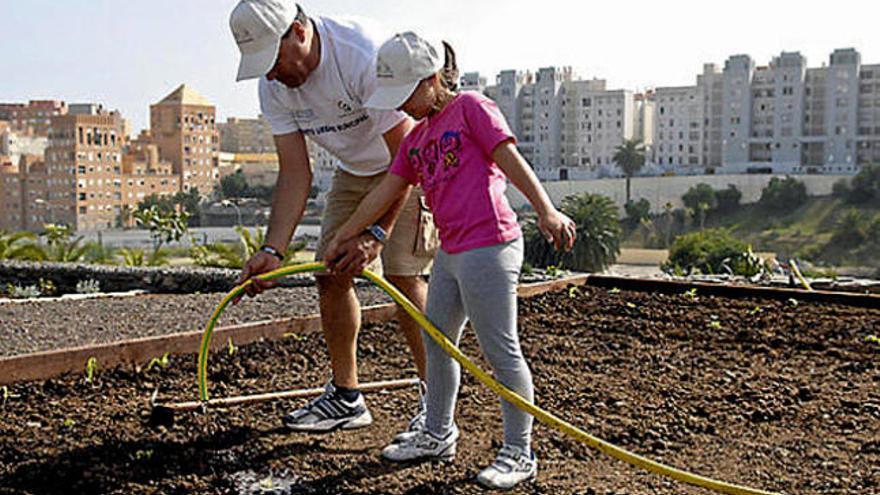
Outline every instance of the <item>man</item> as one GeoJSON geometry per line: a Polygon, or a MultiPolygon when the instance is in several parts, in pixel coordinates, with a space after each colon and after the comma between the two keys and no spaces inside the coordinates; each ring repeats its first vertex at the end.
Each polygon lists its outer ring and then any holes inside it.
{"type": "MultiPolygon", "coordinates": [[[[306,136],[339,158],[342,165],[335,172],[322,220],[322,231],[315,259],[321,260],[324,247],[372,188],[380,183],[403,137],[412,127],[412,121],[400,112],[368,110],[362,106],[376,86],[375,55],[384,38],[360,23],[321,17],[309,18],[293,0],[241,0],[231,14],[230,26],[242,55],[237,80],[259,78],[259,95],[262,112],[273,130],[280,166],[265,244],[245,265],[238,282],[278,268],[306,205],[312,179],[306,136]]],[[[325,432],[337,429],[352,429],[369,425],[373,421],[358,387],[356,341],[360,323],[360,306],[355,294],[352,277],[366,267],[383,273],[417,305],[424,309],[427,287],[424,276],[429,274],[432,254],[429,247],[416,254],[416,247],[432,243],[424,229],[426,212],[418,195],[414,193],[352,242],[333,275],[323,274],[317,276],[322,324],[333,373],[323,396],[283,417],[284,425],[295,431],[325,432]]],[[[424,380],[425,355],[418,324],[400,311],[400,327],[411,350],[420,377],[424,380]]],[[[247,292],[252,298],[273,285],[256,279],[247,292]]],[[[423,423],[423,400],[410,426],[417,430],[423,423]]]]}

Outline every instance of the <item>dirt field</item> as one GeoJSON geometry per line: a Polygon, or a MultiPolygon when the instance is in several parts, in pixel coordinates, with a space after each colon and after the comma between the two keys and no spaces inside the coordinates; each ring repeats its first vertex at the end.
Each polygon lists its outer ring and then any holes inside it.
{"type": "MultiPolygon", "coordinates": [[[[880,332],[880,311],[817,304],[660,295],[582,288],[521,301],[521,335],[535,378],[538,403],[601,438],[657,460],[723,480],[791,494],[880,494],[880,346],[865,339],[880,332]]],[[[157,388],[163,400],[196,400],[195,356],[171,357],[168,368],[99,370],[93,384],[85,383],[83,374],[43,382],[16,384],[0,397],[0,494],[187,494],[191,493],[390,494],[484,493],[472,478],[495,454],[501,434],[497,399],[466,375],[457,418],[463,433],[455,463],[399,466],[382,461],[378,452],[407,421],[415,404],[415,391],[380,392],[367,397],[376,421],[370,428],[321,436],[290,434],[280,428],[279,416],[298,402],[281,402],[236,409],[179,415],[173,427],[150,429],[148,399],[157,388]]],[[[704,494],[709,492],[669,481],[604,456],[540,425],[536,427],[534,447],[539,458],[539,479],[514,491],[520,494],[704,494]]],[[[213,397],[320,385],[328,377],[323,343],[315,336],[254,345],[212,355],[210,371],[213,397]]],[[[361,380],[411,377],[411,365],[393,323],[364,329],[360,344],[361,380]]],[[[480,356],[470,331],[462,344],[467,355],[480,356]]]]}

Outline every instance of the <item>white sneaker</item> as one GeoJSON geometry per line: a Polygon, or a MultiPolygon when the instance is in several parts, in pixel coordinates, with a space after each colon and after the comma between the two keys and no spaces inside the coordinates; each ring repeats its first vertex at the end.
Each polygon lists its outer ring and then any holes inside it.
{"type": "Polygon", "coordinates": [[[537,463],[534,453],[526,454],[520,447],[503,446],[494,462],[479,473],[476,479],[479,484],[486,488],[507,490],[522,482],[535,478],[537,474],[537,463]]]}
{"type": "Polygon", "coordinates": [[[369,426],[372,422],[372,417],[366,406],[363,394],[360,394],[356,400],[348,402],[336,393],[336,389],[331,380],[326,386],[323,394],[306,405],[284,416],[283,423],[289,429],[300,432],[325,433],[340,429],[354,429],[369,426]]]}
{"type": "Polygon", "coordinates": [[[391,443],[383,449],[382,456],[386,459],[396,462],[402,462],[430,460],[450,461],[454,459],[456,451],[456,443],[459,437],[459,430],[455,428],[443,438],[438,438],[425,429],[415,432],[399,443],[391,443]]]}
{"type": "Polygon", "coordinates": [[[392,438],[392,443],[399,443],[404,441],[409,437],[425,428],[427,410],[426,409],[426,386],[425,382],[421,381],[419,383],[419,394],[418,409],[416,415],[412,418],[408,424],[407,429],[399,433],[392,438]]]}

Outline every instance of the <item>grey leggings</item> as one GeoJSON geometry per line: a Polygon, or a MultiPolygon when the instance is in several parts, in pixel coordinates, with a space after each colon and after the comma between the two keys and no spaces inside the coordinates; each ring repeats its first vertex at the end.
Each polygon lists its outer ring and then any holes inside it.
{"type": "MultiPolygon", "coordinates": [[[[466,320],[471,321],[481,348],[491,364],[496,378],[503,384],[529,401],[533,400],[532,376],[521,350],[517,330],[517,282],[523,259],[523,242],[521,238],[510,242],[451,255],[441,250],[436,257],[431,277],[427,305],[427,316],[452,342],[458,345],[466,320]]],[[[427,357],[427,430],[441,437],[449,433],[453,426],[454,411],[460,383],[460,365],[451,358],[428,336],[424,335],[427,357]]],[[[530,451],[532,417],[506,401],[501,401],[504,429],[504,443],[530,451]]]]}

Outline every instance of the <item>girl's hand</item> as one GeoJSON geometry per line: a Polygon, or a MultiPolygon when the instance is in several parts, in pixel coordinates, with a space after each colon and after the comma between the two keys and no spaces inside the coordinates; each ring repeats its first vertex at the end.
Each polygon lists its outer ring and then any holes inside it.
{"type": "Polygon", "coordinates": [[[560,250],[570,251],[573,247],[576,237],[576,225],[574,221],[554,208],[545,214],[540,216],[538,220],[538,227],[548,241],[554,245],[555,249],[560,250]]]}

